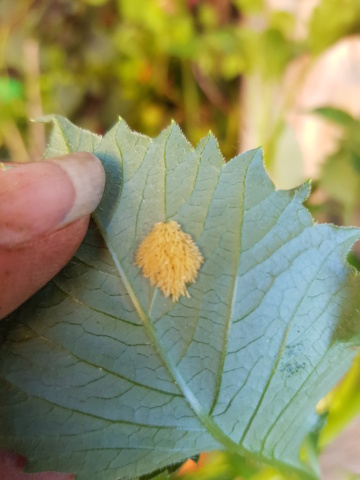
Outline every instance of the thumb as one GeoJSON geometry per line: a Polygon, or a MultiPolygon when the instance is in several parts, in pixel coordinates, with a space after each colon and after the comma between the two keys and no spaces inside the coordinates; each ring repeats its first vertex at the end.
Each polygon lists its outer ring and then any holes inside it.
{"type": "Polygon", "coordinates": [[[47,161],[31,163],[19,166],[11,165],[4,171],[0,172],[0,320],[26,300],[52,278],[72,257],[85,236],[91,212],[95,209],[101,198],[105,181],[105,174],[100,161],[94,156],[88,153],[77,153],[51,159],[47,161]]]}
{"type": "Polygon", "coordinates": [[[23,164],[13,164],[5,165],[4,169],[0,169],[0,246],[9,248],[14,247],[47,232],[53,231],[91,213],[97,206],[103,193],[105,177],[101,163],[93,154],[82,152],[61,156],[46,161],[23,164]]]}

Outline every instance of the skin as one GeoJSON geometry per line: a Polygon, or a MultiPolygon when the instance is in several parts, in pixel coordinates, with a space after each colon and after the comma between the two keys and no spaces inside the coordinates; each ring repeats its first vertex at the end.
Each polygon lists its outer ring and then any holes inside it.
{"type": "Polygon", "coordinates": [[[105,177],[101,162],[94,156],[87,153],[77,153],[45,161],[0,168],[0,318],[3,318],[16,308],[50,280],[72,257],[82,241],[86,233],[91,213],[100,201],[104,186],[105,177]]]}
{"type": "MultiPolygon", "coordinates": [[[[68,168],[62,168],[60,156],[54,161],[46,161],[23,164],[0,165],[0,319],[5,317],[25,301],[59,272],[72,257],[81,243],[87,231],[91,213],[99,203],[104,186],[105,177],[103,169],[98,159],[92,155],[77,153],[65,158],[68,168]],[[95,190],[95,201],[92,194],[95,190]]],[[[0,478],[7,480],[23,479],[40,480],[70,480],[73,475],[54,473],[26,474],[21,473],[26,461],[19,455],[0,449],[0,478]]]]}

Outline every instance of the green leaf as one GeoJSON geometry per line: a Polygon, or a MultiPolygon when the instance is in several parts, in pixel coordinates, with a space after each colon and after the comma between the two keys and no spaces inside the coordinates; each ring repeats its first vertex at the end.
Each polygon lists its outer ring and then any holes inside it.
{"type": "Polygon", "coordinates": [[[342,38],[359,32],[360,4],[358,0],[348,0],[340,6],[344,7],[340,9],[338,0],[321,0],[313,10],[308,26],[308,37],[307,41],[312,51],[318,54],[342,38]]]}
{"type": "Polygon", "coordinates": [[[69,265],[48,285],[1,325],[4,340],[0,352],[0,444],[26,455],[31,470],[56,470],[76,473],[79,480],[126,479],[143,475],[202,452],[222,448],[252,459],[300,472],[303,478],[318,474],[300,460],[299,451],[305,437],[317,427],[315,405],[346,371],[355,353],[359,322],[355,310],[360,279],[344,259],[350,247],[359,236],[359,229],[315,224],[302,203],[309,194],[309,184],[292,191],[276,191],[263,166],[261,150],[248,151],[225,164],[211,133],[194,150],[174,123],[154,140],[131,131],[124,121],[120,121],[102,138],[76,127],[66,120],[55,116],[42,119],[53,123],[47,157],[80,150],[94,152],[103,162],[107,177],[106,190],[86,239],[69,265]],[[188,287],[191,298],[182,297],[175,303],[149,284],[134,264],[136,249],[156,222],[175,219],[194,240],[205,258],[196,282],[188,287]]]}
{"type": "Polygon", "coordinates": [[[15,100],[23,98],[23,84],[19,81],[15,79],[2,76],[0,79],[0,100],[3,105],[10,103],[15,100]]]}
{"type": "Polygon", "coordinates": [[[358,121],[348,113],[340,109],[332,107],[324,106],[325,107],[320,107],[313,110],[312,112],[321,116],[327,120],[331,121],[340,125],[344,127],[355,127],[355,126],[359,127],[358,121]]]}

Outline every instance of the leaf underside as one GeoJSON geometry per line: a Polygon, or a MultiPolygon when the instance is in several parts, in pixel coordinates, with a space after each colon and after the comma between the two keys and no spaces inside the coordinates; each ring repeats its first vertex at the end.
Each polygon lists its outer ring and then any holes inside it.
{"type": "Polygon", "coordinates": [[[309,184],[290,191],[276,191],[265,170],[260,149],[247,152],[224,164],[216,140],[209,134],[194,150],[174,123],[154,140],[131,131],[124,121],[119,121],[103,138],[76,127],[64,118],[53,116],[42,119],[53,124],[47,157],[78,151],[91,151],[103,162],[107,177],[106,189],[86,238],[70,264],[48,285],[1,324],[3,340],[0,352],[0,444],[26,455],[30,471],[52,470],[76,473],[79,480],[127,479],[148,473],[204,451],[224,448],[248,457],[316,477],[317,473],[299,459],[299,451],[305,437],[317,426],[316,403],[341,378],[354,356],[359,323],[355,311],[359,280],[344,258],[359,235],[358,229],[315,224],[302,203],[309,194],[309,184]],[[188,287],[191,298],[181,297],[177,303],[165,297],[143,277],[134,263],[137,248],[157,221],[176,220],[195,241],[205,260],[195,283],[188,287]]]}

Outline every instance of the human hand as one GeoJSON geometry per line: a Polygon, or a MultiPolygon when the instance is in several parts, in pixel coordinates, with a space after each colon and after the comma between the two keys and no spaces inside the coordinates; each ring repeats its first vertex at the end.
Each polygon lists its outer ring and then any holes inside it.
{"type": "Polygon", "coordinates": [[[105,174],[100,161],[89,153],[79,152],[39,162],[23,164],[0,164],[0,320],[16,308],[50,280],[72,257],[83,239],[87,230],[91,212],[95,210],[101,198],[105,182],[105,174]]]}

